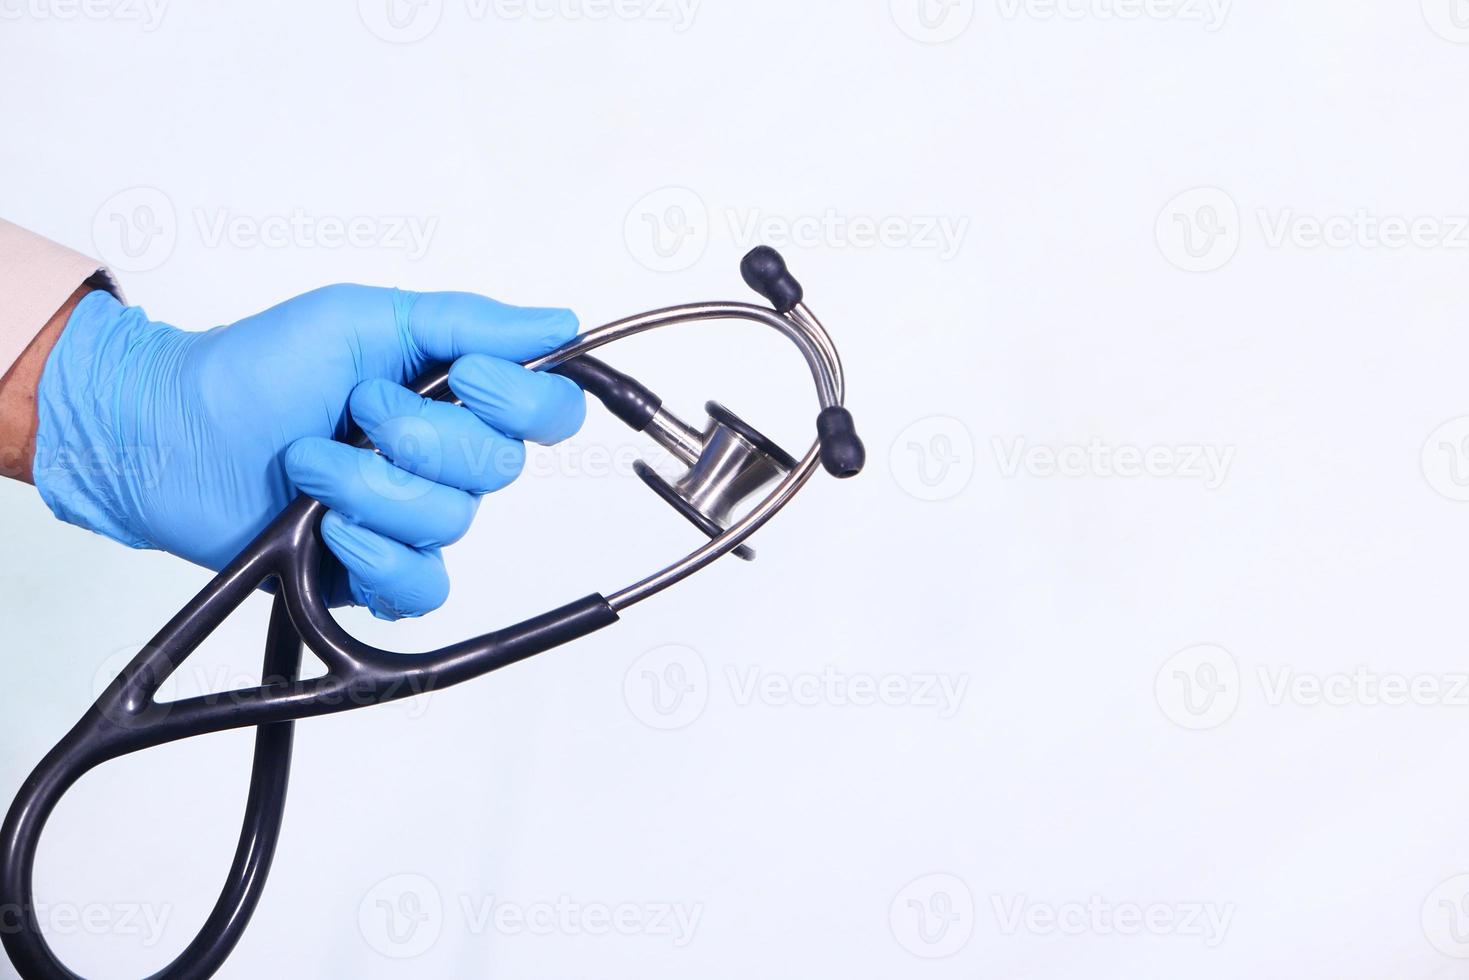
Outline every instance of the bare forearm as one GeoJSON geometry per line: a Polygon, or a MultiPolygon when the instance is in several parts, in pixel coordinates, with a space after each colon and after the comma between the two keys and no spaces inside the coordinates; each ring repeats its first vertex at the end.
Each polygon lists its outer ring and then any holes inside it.
{"type": "Polygon", "coordinates": [[[76,305],[93,287],[86,285],[79,287],[52,316],[10,369],[0,380],[0,476],[31,483],[37,423],[36,390],[47,358],[76,305]]]}

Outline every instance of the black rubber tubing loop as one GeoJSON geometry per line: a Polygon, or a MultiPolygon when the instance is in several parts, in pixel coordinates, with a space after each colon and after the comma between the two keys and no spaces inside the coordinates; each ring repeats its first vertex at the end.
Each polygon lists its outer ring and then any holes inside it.
{"type": "MultiPolygon", "coordinates": [[[[195,980],[212,976],[237,944],[261,896],[278,841],[286,797],[294,722],[284,721],[257,726],[248,797],[235,856],[219,898],[199,933],[169,966],[151,977],[195,980]]],[[[26,781],[4,826],[0,889],[6,897],[0,922],[8,952],[22,977],[79,978],[55,957],[40,934],[30,894],[36,840],[55,805],[79,777],[104,760],[86,745],[97,722],[96,707],[49,754],[26,781]],[[11,896],[24,895],[23,903],[12,903],[11,896]]],[[[278,596],[272,608],[264,658],[263,677],[288,682],[297,678],[301,660],[301,641],[291,624],[282,599],[278,596]]]]}
{"type": "MultiPolygon", "coordinates": [[[[0,941],[24,980],[83,980],[57,959],[42,935],[34,904],[34,861],[44,827],[59,800],[83,775],[102,763],[133,752],[191,736],[256,725],[256,743],[245,816],[231,869],[210,916],[188,947],[148,980],[204,980],[214,974],[238,942],[262,893],[282,825],[294,720],[380,703],[447,687],[498,669],[610,625],[619,618],[601,595],[591,595],[513,626],[420,655],[396,653],[362,644],[339,626],[327,610],[320,587],[321,568],[327,555],[318,530],[325,505],[299,496],[144,647],[22,784],[0,828],[0,941]],[[251,593],[273,578],[277,587],[266,645],[261,686],[163,703],[153,700],[163,682],[251,593]],[[324,677],[299,679],[302,642],[328,665],[324,677]]],[[[424,398],[451,399],[446,366],[422,375],[412,386],[424,398]]],[[[347,436],[354,445],[368,445],[355,428],[347,436]]],[[[606,377],[594,369],[588,377],[606,377]]]]}

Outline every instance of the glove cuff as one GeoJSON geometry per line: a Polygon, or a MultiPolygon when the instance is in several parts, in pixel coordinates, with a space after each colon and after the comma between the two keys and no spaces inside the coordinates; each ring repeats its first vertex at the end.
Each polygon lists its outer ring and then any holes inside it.
{"type": "Polygon", "coordinates": [[[93,291],[78,303],[49,355],[37,389],[38,422],[33,476],[41,497],[57,518],[106,536],[136,549],[157,547],[147,536],[138,503],[151,487],[157,487],[168,447],[152,444],[140,423],[139,400],[155,389],[164,365],[174,361],[183,333],[166,324],[151,322],[140,308],[125,306],[107,292],[93,291]]]}

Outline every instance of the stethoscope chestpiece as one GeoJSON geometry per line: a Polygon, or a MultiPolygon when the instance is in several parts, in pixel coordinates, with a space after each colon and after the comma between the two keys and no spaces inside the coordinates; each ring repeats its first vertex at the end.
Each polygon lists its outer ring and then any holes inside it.
{"type": "MultiPolygon", "coordinates": [[[[740,504],[782,479],[798,465],[798,461],[772,440],[717,402],[709,401],[705,406],[709,419],[701,439],[702,447],[683,476],[671,484],[645,462],[639,460],[634,466],[635,472],[658,496],[711,538],[716,538],[727,529],[734,512],[740,504]]],[[[732,553],[745,560],[753,560],[756,554],[748,545],[740,544],[732,553]]]]}

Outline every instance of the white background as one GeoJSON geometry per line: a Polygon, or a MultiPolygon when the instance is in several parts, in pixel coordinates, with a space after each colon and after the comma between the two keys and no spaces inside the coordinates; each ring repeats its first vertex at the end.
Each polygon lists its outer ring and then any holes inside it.
{"type": "MultiPolygon", "coordinates": [[[[300,724],[286,829],[263,906],[222,976],[617,978],[1453,977],[1469,973],[1469,784],[1463,764],[1469,407],[1467,305],[1469,10],[1455,0],[1393,3],[943,0],[620,2],[446,0],[332,3],[0,0],[0,214],[118,266],[128,296],[159,320],[204,329],[332,280],[479,290],[513,302],[571,305],[588,325],[670,302],[746,296],[736,263],[759,240],[782,246],[842,349],[871,464],[846,485],[821,478],[757,538],[756,564],[723,563],[591,638],[451,692],[300,724]],[[329,227],[356,217],[363,239],[340,244],[329,227]],[[429,232],[421,249],[392,232],[404,220],[429,232]]],[[[56,948],[86,976],[139,977],[181,950],[208,910],[234,847],[252,737],[236,732],[154,750],[90,774],[58,809],[39,856],[38,882],[56,948]]],[[[451,603],[423,621],[391,625],[343,612],[359,636],[405,650],[434,647],[638,576],[692,544],[690,530],[627,472],[634,437],[595,410],[575,449],[542,452],[451,553],[451,603]]],[[[114,669],[206,581],[205,571],[55,523],[29,487],[4,484],[0,587],[6,681],[0,688],[0,796],[6,799],[114,669]]],[[[798,357],[749,327],[719,324],[639,339],[607,353],[691,419],[715,396],[795,450],[809,438],[814,409],[798,357]]],[[[268,601],[251,602],[183,671],[180,693],[242,682],[257,666],[268,601]]]]}

